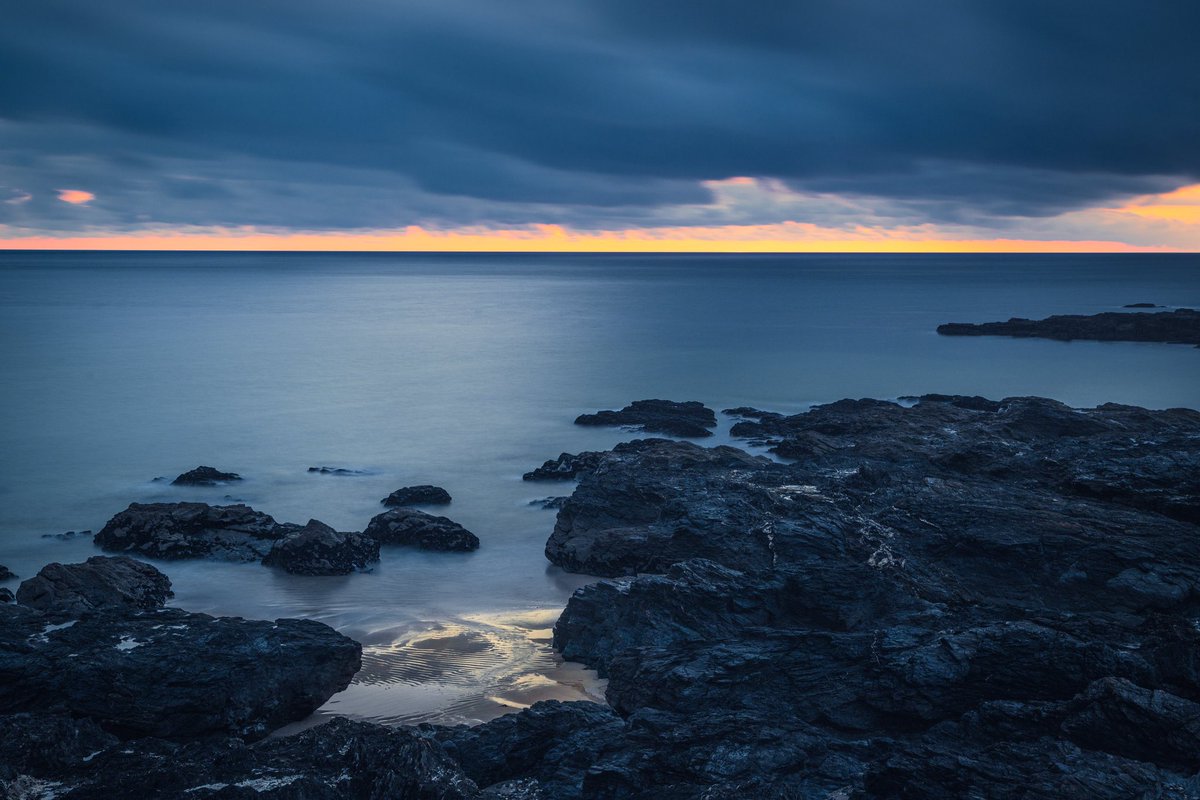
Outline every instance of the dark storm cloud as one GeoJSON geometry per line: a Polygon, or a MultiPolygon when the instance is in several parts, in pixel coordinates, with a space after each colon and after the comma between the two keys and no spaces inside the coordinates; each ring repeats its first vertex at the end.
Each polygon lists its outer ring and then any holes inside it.
{"type": "Polygon", "coordinates": [[[710,199],[701,181],[743,175],[780,178],[796,189],[888,198],[906,213],[951,220],[1048,214],[1133,193],[1161,190],[1200,177],[1199,4],[1169,0],[1142,2],[990,0],[824,0],[816,2],[686,0],[554,2],[550,0],[386,2],[382,0],[114,0],[94,5],[72,0],[4,1],[0,41],[0,187],[22,203],[0,203],[0,223],[59,226],[165,223],[286,225],[312,228],[401,225],[428,219],[445,223],[561,221],[585,227],[617,220],[655,222],[661,209],[710,199]],[[89,208],[65,208],[47,193],[78,184],[99,196],[89,208]]]}

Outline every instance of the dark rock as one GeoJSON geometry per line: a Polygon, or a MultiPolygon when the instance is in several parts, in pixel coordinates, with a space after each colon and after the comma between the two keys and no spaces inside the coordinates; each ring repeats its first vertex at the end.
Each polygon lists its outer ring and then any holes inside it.
{"type": "Polygon", "coordinates": [[[323,466],[315,466],[307,468],[307,472],[316,474],[340,476],[359,476],[369,474],[366,470],[361,470],[323,466]]]}
{"type": "Polygon", "coordinates": [[[11,590],[5,587],[0,588],[0,603],[10,603],[15,602],[15,596],[11,590]]]}
{"type": "Polygon", "coordinates": [[[236,561],[258,561],[269,552],[275,540],[298,530],[300,526],[277,523],[272,517],[244,505],[212,506],[202,503],[164,503],[144,504],[134,503],[111,519],[95,536],[95,543],[106,551],[135,552],[158,559],[213,558],[236,561]]]}
{"type": "Polygon", "coordinates": [[[1152,303],[1131,303],[1123,306],[1123,308],[1136,309],[1161,308],[1162,306],[1152,303]]]}
{"type": "Polygon", "coordinates": [[[732,447],[704,448],[691,443],[658,439],[623,443],[604,455],[597,468],[587,474],[559,512],[554,531],[545,549],[548,560],[570,571],[606,576],[665,571],[672,563],[696,556],[748,568],[765,568],[773,562],[772,537],[766,527],[773,505],[784,501],[772,498],[770,491],[751,482],[729,481],[730,473],[767,474],[776,466],[766,458],[754,457],[732,447]]]}
{"type": "Polygon", "coordinates": [[[610,708],[587,702],[542,701],[519,714],[505,715],[485,724],[472,727],[440,728],[422,727],[443,744],[448,755],[455,759],[477,785],[488,786],[518,779],[534,779],[547,798],[579,798],[585,773],[595,764],[621,748],[625,735],[623,722],[610,708]]]}
{"type": "Polygon", "coordinates": [[[445,517],[431,515],[414,509],[401,507],[381,513],[372,519],[364,532],[366,536],[375,538],[382,544],[410,545],[429,550],[452,551],[468,551],[477,549],[480,543],[478,537],[455,522],[445,517]]]}
{"type": "MultiPolygon", "coordinates": [[[[1042,320],[1013,318],[1005,322],[973,323],[949,323],[938,326],[937,331],[941,335],[962,336],[986,336],[991,335],[1027,338],[1032,337],[1069,341],[1082,340],[1156,342],[1200,345],[1200,311],[1189,309],[1177,309],[1169,312],[1145,313],[1106,312],[1093,315],[1055,315],[1042,320]]],[[[1141,304],[1132,307],[1147,307],[1141,304]]]]}
{"type": "Polygon", "coordinates": [[[58,743],[52,745],[58,757],[53,765],[33,761],[22,753],[15,754],[27,786],[41,777],[54,779],[54,796],[78,800],[105,800],[116,797],[162,800],[178,798],[279,798],[283,800],[384,800],[391,797],[418,800],[465,800],[479,796],[515,800],[540,797],[536,794],[516,794],[518,786],[500,787],[492,794],[479,795],[477,787],[444,752],[436,742],[409,729],[387,727],[339,719],[290,737],[275,738],[250,746],[239,740],[215,737],[179,743],[150,738],[111,744],[92,731],[80,730],[72,736],[71,721],[43,722],[35,737],[0,716],[0,731],[12,730],[20,740],[55,742],[50,734],[59,733],[58,743]],[[94,748],[88,755],[78,756],[87,746],[94,748]]]}
{"type": "Polygon", "coordinates": [[[5,565],[0,565],[0,581],[5,581],[13,579],[19,577],[13,573],[5,565]]]}
{"type": "Polygon", "coordinates": [[[705,437],[713,435],[709,428],[717,427],[715,413],[698,401],[679,402],[652,399],[635,401],[619,411],[606,410],[591,414],[584,414],[576,418],[575,424],[593,426],[631,426],[648,433],[662,433],[682,437],[705,437]]]}
{"type": "Polygon", "coordinates": [[[177,476],[170,485],[203,486],[213,486],[224,483],[243,480],[238,474],[222,472],[212,467],[206,466],[201,466],[177,476]]]}
{"type": "Polygon", "coordinates": [[[87,759],[118,744],[119,740],[88,719],[75,719],[65,715],[17,713],[0,715],[0,781],[13,781],[20,775],[43,779],[58,777],[87,763],[87,759]]]}
{"type": "Polygon", "coordinates": [[[444,488],[428,485],[420,485],[418,486],[404,487],[393,492],[386,498],[381,501],[383,505],[391,507],[401,506],[447,504],[451,503],[451,496],[444,488]]]}
{"type": "Polygon", "coordinates": [[[214,617],[177,610],[93,612],[68,623],[54,624],[42,613],[19,605],[0,606],[0,712],[64,713],[90,718],[107,731],[121,737],[148,736],[184,738],[219,732],[252,739],[306,716],[347,685],[361,664],[361,646],[325,625],[313,621],[282,619],[271,622],[214,617]]]}
{"type": "Polygon", "coordinates": [[[53,563],[42,568],[36,576],[23,582],[16,593],[17,602],[51,615],[65,615],[75,617],[88,612],[110,610],[149,610],[162,607],[173,594],[169,578],[150,564],[125,557],[95,556],[80,564],[53,563]]]}
{"type": "Polygon", "coordinates": [[[589,471],[594,468],[604,454],[600,452],[586,451],[578,454],[563,453],[556,459],[548,460],[541,466],[523,475],[523,480],[527,481],[548,480],[574,480],[582,473],[589,471]]]}
{"type": "Polygon", "coordinates": [[[316,520],[310,520],[304,528],[276,541],[263,560],[264,564],[280,567],[291,574],[310,575],[341,575],[366,569],[369,564],[379,561],[379,540],[365,534],[340,532],[316,520]]]}

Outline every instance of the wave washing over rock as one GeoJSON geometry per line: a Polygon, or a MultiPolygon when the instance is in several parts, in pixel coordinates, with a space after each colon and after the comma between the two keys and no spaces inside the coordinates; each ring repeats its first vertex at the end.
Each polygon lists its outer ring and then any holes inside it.
{"type": "Polygon", "coordinates": [[[18,605],[1,607],[0,782],[30,797],[524,798],[1032,798],[1193,798],[1200,795],[1200,556],[1200,412],[1110,405],[1081,410],[1043,399],[927,395],[905,403],[848,399],[790,417],[741,407],[733,434],[772,449],[785,463],[733,449],[657,439],[634,441],[578,459],[579,488],[562,504],[546,557],[572,571],[612,576],[575,592],[553,630],[557,648],[608,676],[608,704],[548,701],[475,727],[390,727],[340,720],[292,736],[253,743],[269,726],[293,717],[357,668],[358,647],[318,623],[223,621],[175,610],[140,610],[127,599],[161,596],[163,583],[138,569],[91,570],[77,582],[48,574],[69,608],[74,584],[95,609],[71,619],[18,605]],[[263,705],[261,676],[284,686],[298,674],[327,677],[293,689],[294,704],[263,705]],[[96,591],[98,577],[149,583],[149,590],[96,591]],[[127,697],[83,689],[89,679],[132,689],[127,697]],[[212,694],[203,714],[186,699],[194,682],[212,694]],[[142,689],[164,657],[176,679],[142,689]],[[186,649],[202,641],[204,657],[186,649]]]}

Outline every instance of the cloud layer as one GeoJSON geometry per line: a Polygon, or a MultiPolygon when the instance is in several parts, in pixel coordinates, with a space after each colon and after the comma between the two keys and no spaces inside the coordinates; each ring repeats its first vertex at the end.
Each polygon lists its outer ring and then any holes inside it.
{"type": "Polygon", "coordinates": [[[312,231],[549,223],[590,231],[670,225],[805,223],[848,230],[865,225],[957,225],[999,231],[1200,181],[1200,47],[1200,4],[1167,0],[1133,3],[1104,0],[767,0],[738,4],[720,0],[510,0],[500,3],[477,0],[109,0],[102,4],[40,0],[8,4],[0,31],[0,225],[32,231],[132,230],[158,226],[251,226],[312,231]],[[62,202],[63,186],[96,196],[90,203],[62,202]],[[738,195],[739,175],[757,179],[738,195]]]}

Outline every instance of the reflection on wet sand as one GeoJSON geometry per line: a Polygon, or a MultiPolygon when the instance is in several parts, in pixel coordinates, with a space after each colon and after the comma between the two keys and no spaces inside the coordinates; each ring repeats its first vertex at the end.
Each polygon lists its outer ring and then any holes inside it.
{"type": "Polygon", "coordinates": [[[363,644],[363,666],[349,687],[332,698],[309,719],[279,732],[283,734],[324,722],[329,716],[344,715],[390,724],[436,723],[441,724],[478,724],[545,699],[603,701],[605,682],[580,664],[563,661],[551,647],[551,627],[561,609],[543,609],[496,614],[469,614],[449,620],[424,622],[375,630],[359,637],[363,644]]]}

